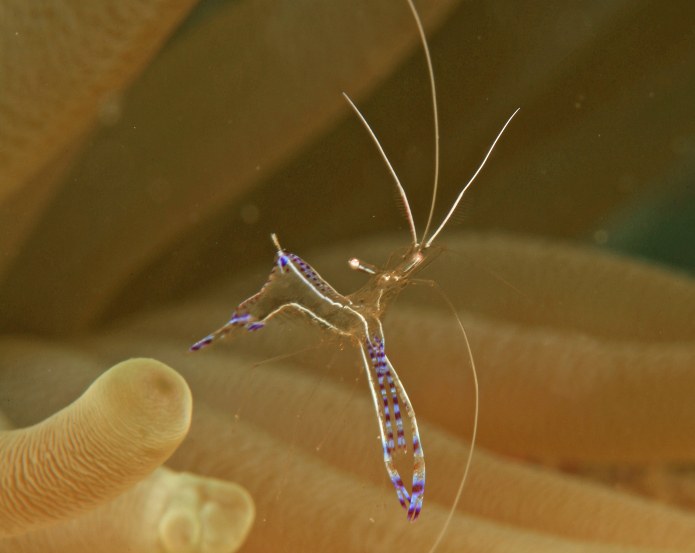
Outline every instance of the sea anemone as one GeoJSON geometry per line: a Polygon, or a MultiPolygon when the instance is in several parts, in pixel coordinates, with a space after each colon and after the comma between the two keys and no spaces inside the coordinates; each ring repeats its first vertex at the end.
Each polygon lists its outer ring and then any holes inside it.
{"type": "MultiPolygon", "coordinates": [[[[426,216],[431,196],[432,132],[425,66],[406,2],[293,2],[274,0],[193,3],[189,1],[60,3],[42,6],[15,0],[0,7],[0,410],[3,414],[0,438],[0,551],[101,551],[168,552],[429,550],[448,518],[469,445],[472,415],[470,374],[460,333],[445,305],[427,286],[403,297],[386,319],[390,353],[414,402],[428,459],[428,489],[421,519],[408,524],[383,473],[373,412],[355,351],[296,319],[203,352],[187,354],[188,345],[222,321],[238,302],[259,288],[272,265],[271,231],[346,293],[361,282],[344,264],[352,255],[379,264],[408,241],[404,223],[392,201],[392,184],[373,146],[341,99],[344,90],[359,102],[403,180],[418,222],[426,216]]],[[[437,551],[554,551],[695,550],[691,431],[695,418],[691,393],[695,376],[695,284],[692,279],[692,186],[695,47],[688,4],[521,5],[505,1],[471,4],[443,0],[419,5],[430,36],[442,113],[442,186],[438,207],[449,204],[506,117],[518,106],[522,110],[467,198],[463,233],[449,229],[438,240],[446,251],[427,271],[449,296],[469,333],[480,379],[480,439],[468,484],[437,551]]]]}

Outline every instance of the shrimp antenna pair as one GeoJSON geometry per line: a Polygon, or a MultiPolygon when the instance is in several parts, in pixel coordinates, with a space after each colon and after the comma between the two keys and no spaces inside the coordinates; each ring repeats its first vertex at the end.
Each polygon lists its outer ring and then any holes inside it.
{"type": "Polygon", "coordinates": [[[400,197],[403,203],[413,245],[421,245],[426,248],[430,246],[435,239],[447,224],[457,209],[465,193],[484,167],[496,145],[510,123],[521,109],[517,108],[506,121],[489,147],[483,159],[473,174],[460,191],[450,209],[440,224],[428,238],[434,215],[439,183],[440,161],[440,141],[438,107],[434,74],[429,48],[422,23],[412,0],[406,0],[414,16],[427,64],[432,104],[435,148],[434,159],[433,193],[425,229],[422,236],[419,240],[412,212],[406,192],[397,174],[372,128],[349,96],[344,91],[342,94],[371,137],[394,180],[400,197]]]}
{"type": "MultiPolygon", "coordinates": [[[[191,346],[190,351],[197,351],[228,335],[242,331],[258,331],[277,315],[285,312],[296,314],[333,333],[350,339],[359,350],[376,413],[385,467],[400,503],[407,512],[408,521],[417,520],[422,508],[425,489],[425,458],[414,409],[402,382],[387,356],[382,321],[388,306],[407,285],[413,281],[412,277],[424,267],[433,242],[448,223],[465,193],[481,171],[498,141],[518,110],[504,124],[475,172],[462,189],[451,208],[437,228],[431,232],[439,179],[439,128],[435,84],[431,58],[423,27],[412,0],[407,0],[415,20],[427,61],[432,98],[435,138],[435,162],[433,194],[425,230],[419,239],[406,192],[375,134],[364,117],[346,94],[344,96],[371,136],[394,179],[405,208],[412,241],[408,249],[392,267],[380,268],[353,258],[349,260],[350,267],[370,275],[367,282],[354,293],[342,295],[322,278],[315,269],[300,257],[282,247],[276,234],[271,235],[276,251],[275,261],[267,281],[260,291],[238,305],[227,323],[191,346]],[[407,488],[394,463],[393,454],[395,450],[407,451],[404,420],[409,424],[413,461],[412,484],[407,488]]],[[[478,415],[478,382],[470,344],[461,320],[450,301],[435,283],[429,283],[440,293],[455,316],[465,341],[474,382],[474,423],[469,452],[453,505],[447,519],[430,551],[435,550],[447,529],[460,498],[469,470],[476,439],[478,415]]]]}

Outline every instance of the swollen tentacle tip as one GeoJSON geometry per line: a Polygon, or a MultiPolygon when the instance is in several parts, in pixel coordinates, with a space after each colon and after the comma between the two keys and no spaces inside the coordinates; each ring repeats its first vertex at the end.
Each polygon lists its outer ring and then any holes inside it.
{"type": "Polygon", "coordinates": [[[245,540],[252,526],[255,516],[255,508],[252,498],[245,489],[234,483],[183,473],[172,475],[169,486],[171,490],[171,499],[160,520],[158,530],[160,543],[166,553],[230,553],[238,550],[245,540]]]}
{"type": "Polygon", "coordinates": [[[102,412],[109,410],[117,421],[135,435],[140,436],[138,440],[142,448],[153,448],[162,452],[162,462],[184,438],[190,426],[192,409],[192,399],[190,390],[184,379],[175,371],[163,363],[152,359],[139,358],[125,361],[116,365],[95,382],[85,395],[91,392],[98,395],[102,412]]]}
{"type": "Polygon", "coordinates": [[[164,364],[150,359],[133,359],[118,364],[104,373],[74,402],[42,422],[31,427],[0,434],[0,464],[2,468],[4,485],[0,502],[0,537],[14,536],[72,516],[110,501],[149,475],[169,457],[184,438],[190,424],[192,405],[190,390],[181,376],[164,364]]]}

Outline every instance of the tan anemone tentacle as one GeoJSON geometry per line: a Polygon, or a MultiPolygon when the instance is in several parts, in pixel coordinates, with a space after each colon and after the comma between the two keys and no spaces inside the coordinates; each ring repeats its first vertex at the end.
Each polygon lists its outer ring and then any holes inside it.
{"type": "Polygon", "coordinates": [[[145,2],[126,0],[121,2],[61,0],[49,2],[25,2],[21,0],[7,0],[0,5],[0,246],[4,255],[0,257],[0,275],[8,268],[55,195],[73,159],[79,155],[86,135],[97,122],[111,123],[118,118],[120,110],[119,96],[131,81],[146,65],[196,0],[156,0],[145,2]]]}
{"type": "Polygon", "coordinates": [[[251,528],[255,513],[253,501],[247,491],[235,483],[184,473],[178,473],[163,467],[114,500],[78,516],[38,530],[0,541],[0,553],[12,553],[19,551],[50,553],[91,553],[95,551],[102,553],[151,553],[155,551],[163,553],[231,553],[241,546],[251,528]]]}
{"type": "MultiPolygon", "coordinates": [[[[690,391],[695,385],[695,282],[692,278],[635,260],[609,255],[596,249],[536,239],[523,239],[494,235],[471,236],[449,241],[454,252],[431,270],[437,280],[444,283],[468,327],[487,403],[495,405],[481,422],[481,442],[498,451],[521,457],[563,462],[597,462],[640,463],[689,462],[695,457],[695,447],[690,435],[695,413],[690,391]]],[[[444,341],[452,344],[459,340],[456,327],[429,306],[414,306],[397,314],[401,331],[391,339],[393,347],[416,365],[428,362],[448,369],[461,353],[436,346],[444,341]]],[[[411,382],[422,392],[433,419],[453,430],[447,405],[433,400],[444,381],[450,388],[467,379],[464,371],[442,370],[437,382],[422,371],[414,372],[411,382]]]]}
{"type": "MultiPolygon", "coordinates": [[[[672,508],[647,502],[543,468],[519,463],[479,449],[475,455],[470,480],[465,489],[461,510],[499,521],[575,540],[593,540],[647,547],[667,546],[695,551],[695,527],[695,519],[672,508]]],[[[370,415],[370,403],[366,393],[361,397],[351,397],[350,390],[324,381],[317,390],[317,381],[287,367],[257,367],[251,383],[243,384],[248,368],[230,370],[229,357],[211,356],[204,368],[182,366],[183,373],[195,388],[203,392],[207,404],[221,410],[230,405],[239,405],[246,394],[258,399],[244,403],[243,415],[245,420],[278,439],[287,439],[286,430],[276,420],[291,420],[300,411],[304,424],[302,430],[291,437],[291,445],[309,455],[315,452],[316,443],[321,443],[321,458],[335,468],[352,473],[359,464],[360,456],[372,454],[377,465],[378,451],[369,438],[375,433],[370,415]],[[341,435],[339,440],[324,440],[323,435],[331,432],[329,424],[314,424],[336,405],[350,405],[350,431],[341,435]]],[[[429,498],[443,507],[449,505],[452,491],[462,473],[467,451],[467,443],[453,440],[451,436],[425,420],[422,434],[428,436],[433,477],[430,482],[429,498]]],[[[370,473],[369,483],[378,486],[384,477],[379,472],[370,473]]],[[[228,446],[220,448],[221,453],[232,448],[228,446]]],[[[225,438],[222,434],[218,442],[218,448],[225,438]]],[[[157,353],[166,356],[165,347],[157,353]]],[[[250,363],[241,363],[240,367],[248,367],[250,363]]]]}
{"type": "Polygon", "coordinates": [[[0,536],[12,536],[79,513],[116,497],[149,474],[170,456],[184,438],[189,428],[192,404],[190,392],[184,380],[166,365],[150,359],[133,359],[116,365],[93,383],[82,396],[70,405],[44,421],[29,428],[1,432],[0,440],[0,536]]]}
{"type": "MultiPolygon", "coordinates": [[[[268,434],[244,423],[231,424],[231,419],[218,411],[204,408],[196,410],[195,433],[191,435],[190,447],[178,450],[171,462],[181,468],[190,467],[202,473],[221,478],[236,476],[257,492],[259,516],[265,521],[261,531],[251,533],[248,544],[251,551],[271,551],[292,550],[325,551],[335,542],[342,553],[382,549],[427,552],[445,519],[449,504],[431,501],[426,512],[414,525],[400,525],[401,509],[384,509],[384,486],[312,457],[308,452],[292,450],[291,445],[280,437],[268,434]],[[225,445],[243,444],[233,455],[225,455],[225,445]],[[267,478],[269,473],[281,475],[275,480],[267,478]],[[289,460],[286,451],[292,451],[289,460]]],[[[643,553],[661,551],[663,546],[673,551],[692,551],[692,539],[688,542],[687,517],[671,509],[645,505],[643,516],[632,520],[655,525],[637,529],[637,537],[628,537],[630,514],[621,510],[612,513],[611,508],[620,506],[621,502],[617,495],[612,499],[599,495],[596,517],[603,515],[613,516],[626,535],[609,537],[591,534],[591,525],[587,523],[585,536],[572,535],[569,519],[565,533],[543,532],[522,524],[509,524],[495,517],[481,517],[457,513],[437,553],[465,551],[478,552],[504,551],[545,553],[564,552],[616,553],[635,550],[635,544],[640,544],[643,553]],[[650,533],[650,528],[656,528],[666,533],[650,533]],[[679,529],[675,536],[668,535],[671,529],[679,529]],[[648,520],[649,515],[658,517],[655,521],[648,520]]],[[[595,489],[575,485],[569,488],[573,494],[556,496],[569,507],[584,495],[588,501],[595,489]]],[[[500,497],[505,500],[506,490],[499,488],[494,473],[485,475],[488,498],[500,497]]],[[[553,502],[548,502],[534,514],[556,522],[553,502]]],[[[346,461],[356,462],[366,449],[350,449],[346,461]]],[[[530,496],[525,492],[519,507],[523,509],[530,496]]],[[[542,495],[548,488],[535,488],[542,495]]],[[[586,504],[581,506],[589,511],[592,505],[586,504]]],[[[604,530],[610,525],[607,519],[604,530]]]]}
{"type": "Polygon", "coordinates": [[[109,97],[120,92],[147,62],[196,0],[156,0],[149,2],[126,1],[115,4],[101,0],[89,2],[63,0],[47,3],[38,3],[8,0],[0,8],[0,154],[0,170],[4,177],[0,190],[0,203],[92,125],[109,97]]]}

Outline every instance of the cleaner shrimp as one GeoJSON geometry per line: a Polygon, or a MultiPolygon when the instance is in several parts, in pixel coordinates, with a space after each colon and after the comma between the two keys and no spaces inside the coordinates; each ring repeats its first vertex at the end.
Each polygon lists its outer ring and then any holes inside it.
{"type": "MultiPolygon", "coordinates": [[[[433,115],[435,141],[433,191],[426,225],[422,235],[418,234],[406,192],[373,130],[348,95],[342,94],[371,137],[394,181],[404,206],[411,240],[405,253],[392,256],[395,261],[382,268],[353,258],[348,261],[350,269],[368,274],[368,281],[355,292],[345,295],[338,292],[308,263],[282,246],[276,234],[271,234],[276,253],[273,267],[267,280],[259,292],[239,304],[225,324],[191,346],[190,351],[198,351],[227,336],[243,330],[254,331],[262,329],[278,314],[291,312],[301,314],[327,331],[350,339],[359,351],[369,386],[377,418],[385,468],[394,487],[398,501],[405,510],[409,521],[415,521],[421,513],[424,497],[426,477],[424,450],[414,410],[403,383],[387,355],[382,321],[388,307],[404,288],[415,282],[436,287],[436,283],[413,278],[442,251],[433,244],[454,214],[466,192],[482,170],[505,130],[519,110],[514,111],[501,128],[474,173],[462,188],[441,223],[432,231],[432,225],[439,180],[439,122],[434,74],[430,53],[423,26],[412,0],[407,0],[415,21],[427,63],[433,115]],[[411,485],[407,487],[394,463],[393,452],[407,450],[404,420],[410,428],[413,464],[411,485]]],[[[443,296],[455,315],[466,346],[474,384],[474,423],[469,452],[450,515],[432,549],[436,548],[444,533],[459,500],[468,474],[475,445],[478,416],[478,382],[473,354],[463,325],[450,302],[443,296]]]]}

